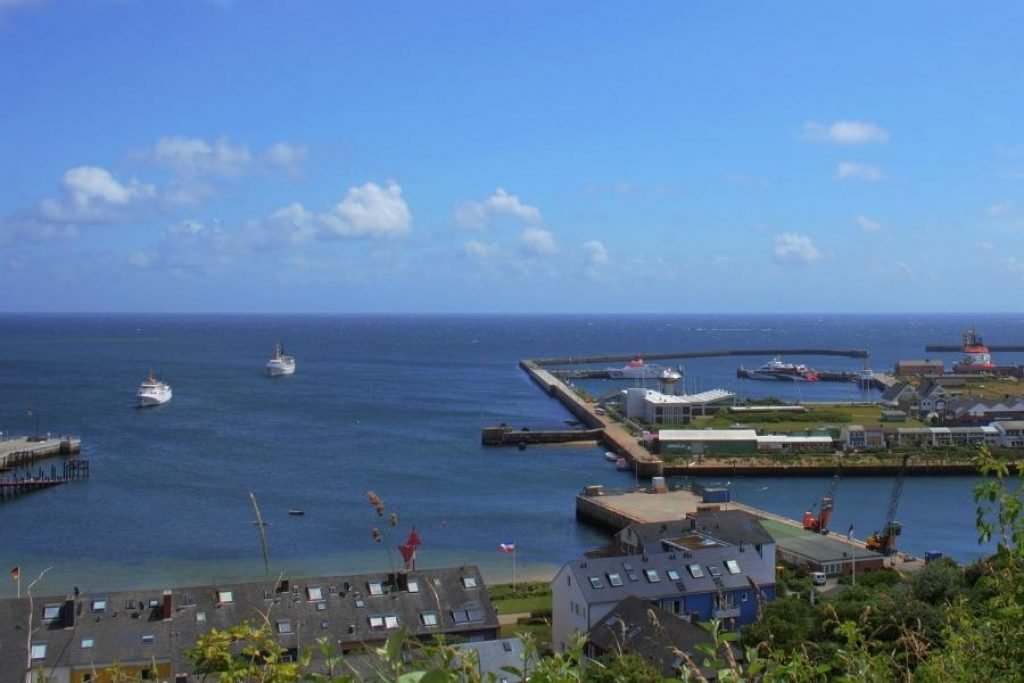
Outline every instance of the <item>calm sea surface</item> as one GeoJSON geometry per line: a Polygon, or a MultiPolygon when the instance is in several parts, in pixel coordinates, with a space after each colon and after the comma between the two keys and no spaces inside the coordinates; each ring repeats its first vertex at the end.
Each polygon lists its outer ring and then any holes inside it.
{"type": "MultiPolygon", "coordinates": [[[[1024,316],[317,316],[0,316],[0,432],[32,434],[37,412],[41,432],[79,434],[92,467],[92,479],[0,503],[0,567],[20,566],[25,580],[52,566],[37,593],[175,585],[263,576],[260,544],[248,496],[255,493],[265,519],[272,569],[297,575],[382,570],[399,561],[396,547],[414,524],[422,537],[421,566],[478,563],[492,581],[511,579],[510,557],[497,551],[499,542],[516,542],[519,577],[549,575],[565,561],[603,543],[603,536],[574,522],[574,496],[585,484],[630,487],[633,476],[615,472],[597,447],[486,449],[480,446],[480,427],[500,422],[555,429],[571,416],[537,389],[515,363],[522,357],[733,348],[796,347],[868,348],[874,369],[890,369],[898,358],[923,358],[926,343],[957,343],[964,328],[975,323],[990,344],[1024,343],[1024,316]],[[134,409],[134,392],[151,367],[175,390],[171,404],[147,410],[134,409]],[[297,359],[296,375],[272,380],[263,375],[263,364],[279,338],[297,359]],[[373,542],[371,529],[382,524],[364,497],[374,489],[400,518],[381,545],[373,542]]],[[[900,547],[918,555],[934,548],[966,561],[984,552],[975,542],[972,477],[909,478],[898,516],[906,524],[900,547]]],[[[736,365],[760,365],[767,357],[684,361],[688,390],[723,387],[747,396],[777,395],[788,400],[858,400],[869,397],[845,384],[798,385],[735,379],[736,365]]],[[[796,517],[824,491],[825,479],[737,478],[727,482],[737,500],[796,517]]],[[[832,528],[845,530],[852,523],[861,538],[882,524],[892,480],[870,478],[842,480],[832,528]]],[[[819,369],[859,369],[860,361],[843,358],[791,358],[819,369]]],[[[619,385],[597,380],[587,388],[602,393],[619,385]]],[[[5,580],[0,595],[12,595],[15,584],[5,580]]],[[[1003,354],[999,363],[1024,361],[1003,354]]]]}

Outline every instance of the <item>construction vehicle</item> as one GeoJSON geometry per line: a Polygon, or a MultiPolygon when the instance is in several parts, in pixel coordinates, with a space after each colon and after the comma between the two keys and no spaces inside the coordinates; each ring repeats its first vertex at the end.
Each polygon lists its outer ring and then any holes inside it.
{"type": "Polygon", "coordinates": [[[900,535],[902,530],[902,524],[895,519],[903,489],[910,454],[904,456],[894,482],[886,517],[882,528],[869,536],[865,541],[865,545],[868,550],[879,552],[886,556],[892,555],[895,551],[896,537],[900,535]]]}
{"type": "Polygon", "coordinates": [[[834,509],[835,495],[838,486],[840,474],[838,469],[829,484],[821,500],[819,513],[816,516],[813,511],[814,505],[811,510],[804,512],[802,519],[803,529],[813,531],[823,534],[827,534],[829,522],[834,509]]]}

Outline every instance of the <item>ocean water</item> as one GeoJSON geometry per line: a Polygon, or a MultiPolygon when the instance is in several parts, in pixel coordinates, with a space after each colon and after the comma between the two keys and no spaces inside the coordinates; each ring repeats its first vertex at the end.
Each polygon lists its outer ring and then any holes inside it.
{"type": "MultiPolygon", "coordinates": [[[[990,344],[1024,343],[1024,316],[294,316],[0,315],[0,431],[12,435],[39,431],[81,435],[92,478],[0,504],[0,566],[20,566],[26,581],[51,566],[36,593],[192,584],[262,577],[265,570],[248,494],[255,494],[265,520],[272,571],[301,575],[382,570],[400,561],[396,548],[414,525],[421,535],[420,566],[478,563],[492,582],[511,579],[512,566],[497,544],[515,541],[518,576],[549,576],[560,564],[604,543],[604,535],[574,522],[574,496],[585,485],[628,488],[634,481],[602,459],[602,449],[586,446],[491,450],[480,445],[480,427],[501,422],[538,429],[559,427],[572,416],[533,385],[516,363],[525,357],[764,347],[867,348],[875,369],[891,368],[898,358],[923,358],[926,343],[957,343],[964,328],[975,323],[990,344]],[[166,406],[136,410],[133,393],[151,367],[173,386],[174,399],[166,406]],[[268,379],[262,368],[279,338],[298,362],[293,377],[268,379]],[[394,529],[375,514],[364,495],[375,490],[399,519],[394,529]],[[384,529],[384,542],[374,543],[372,528],[384,529]],[[288,516],[288,509],[304,509],[305,516],[288,516]]],[[[973,476],[909,478],[898,515],[906,526],[899,546],[917,555],[936,549],[964,561],[983,554],[974,530],[973,476]]],[[[735,367],[769,360],[756,357],[683,361],[689,390],[723,387],[747,396],[777,395],[806,401],[870,399],[846,383],[793,384],[736,380],[735,367]]],[[[822,495],[827,479],[740,478],[708,482],[732,487],[734,499],[795,517],[822,495]]],[[[881,524],[888,503],[890,478],[848,479],[841,483],[832,527],[865,536],[881,524]]],[[[859,359],[791,358],[820,369],[860,369],[859,359]]],[[[602,393],[621,385],[602,379],[587,388],[602,393]]],[[[3,582],[0,594],[12,595],[14,583],[3,582]]]]}

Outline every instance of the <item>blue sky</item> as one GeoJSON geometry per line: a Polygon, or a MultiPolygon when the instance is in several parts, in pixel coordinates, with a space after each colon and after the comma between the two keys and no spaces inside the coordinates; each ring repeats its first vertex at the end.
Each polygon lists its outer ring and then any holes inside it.
{"type": "Polygon", "coordinates": [[[377,3],[162,0],[0,0],[0,311],[393,312],[762,312],[1017,311],[1024,278],[1024,40],[1021,3],[632,3],[377,3]]]}

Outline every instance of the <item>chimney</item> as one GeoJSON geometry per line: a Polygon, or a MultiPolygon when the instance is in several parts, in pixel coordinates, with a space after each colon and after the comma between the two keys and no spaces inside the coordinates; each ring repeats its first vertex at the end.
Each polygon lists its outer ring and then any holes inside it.
{"type": "Polygon", "coordinates": [[[75,624],[75,601],[72,599],[67,599],[64,604],[63,615],[63,620],[64,628],[74,628],[75,624]]]}
{"type": "Polygon", "coordinates": [[[167,620],[171,619],[173,611],[172,594],[172,590],[163,590],[163,596],[161,612],[161,617],[163,620],[167,620]]]}

